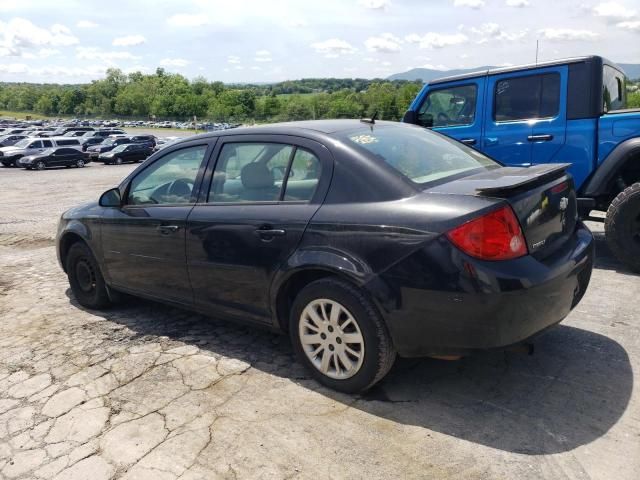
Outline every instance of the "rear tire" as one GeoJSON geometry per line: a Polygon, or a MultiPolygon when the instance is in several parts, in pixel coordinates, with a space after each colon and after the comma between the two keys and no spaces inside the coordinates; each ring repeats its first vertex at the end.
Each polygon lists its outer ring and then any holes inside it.
{"type": "Polygon", "coordinates": [[[76,161],[76,165],[78,168],[82,168],[86,165],[85,164],[84,160],[80,159],[76,161]]]}
{"type": "Polygon", "coordinates": [[[66,260],[66,269],[71,289],[78,303],[87,308],[94,309],[102,309],[111,306],[106,284],[96,260],[87,245],[81,242],[77,242],[70,247],[66,260]]]}
{"type": "Polygon", "coordinates": [[[640,272],[640,182],[630,186],[620,193],[612,202],[607,211],[605,222],[606,239],[610,249],[615,256],[635,271],[640,272]]]}
{"type": "Polygon", "coordinates": [[[355,393],[365,391],[383,378],[391,368],[396,358],[396,353],[384,322],[375,306],[361,290],[347,282],[334,278],[324,278],[309,284],[297,295],[292,308],[289,325],[291,339],[298,358],[307,368],[315,379],[327,387],[346,393],[355,393]]]}
{"type": "Polygon", "coordinates": [[[123,162],[122,158],[118,157],[116,157],[115,162],[117,165],[121,165],[123,162]]]}

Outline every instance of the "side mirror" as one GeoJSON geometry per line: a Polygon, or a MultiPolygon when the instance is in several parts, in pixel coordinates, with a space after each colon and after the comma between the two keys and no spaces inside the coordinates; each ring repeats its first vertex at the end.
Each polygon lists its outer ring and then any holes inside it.
{"type": "Polygon", "coordinates": [[[409,110],[404,114],[403,119],[403,123],[416,124],[418,123],[418,116],[416,111],[409,110]]]}
{"type": "Polygon", "coordinates": [[[102,194],[99,200],[99,205],[103,207],[121,207],[122,201],[120,191],[118,188],[112,188],[102,194]]]}

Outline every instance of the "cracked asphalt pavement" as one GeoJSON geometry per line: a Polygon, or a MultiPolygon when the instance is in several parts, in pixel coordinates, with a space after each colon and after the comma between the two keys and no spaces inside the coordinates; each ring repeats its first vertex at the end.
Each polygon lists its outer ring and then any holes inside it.
{"type": "Polygon", "coordinates": [[[598,259],[589,290],[581,303],[561,325],[535,340],[535,355],[487,351],[454,363],[430,359],[398,361],[386,379],[364,396],[348,396],[319,387],[295,360],[287,338],[134,298],[106,312],[84,310],[74,301],[65,276],[56,263],[53,241],[59,213],[76,204],[95,199],[135,167],[91,165],[86,168],[36,172],[0,168],[0,478],[15,479],[282,479],[286,478],[589,479],[640,479],[640,394],[634,386],[640,372],[640,277],[629,272],[611,256],[603,240],[601,224],[591,223],[598,239],[598,259]]]}

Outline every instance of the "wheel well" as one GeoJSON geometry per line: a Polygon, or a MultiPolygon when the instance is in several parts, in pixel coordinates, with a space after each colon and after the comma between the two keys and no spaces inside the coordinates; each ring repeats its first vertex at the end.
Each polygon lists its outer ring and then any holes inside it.
{"type": "Polygon", "coordinates": [[[606,192],[596,198],[596,208],[606,211],[613,200],[621,192],[630,185],[640,181],[640,152],[634,151],[626,160],[609,181],[606,188],[606,192]]]}
{"type": "Polygon", "coordinates": [[[59,244],[60,258],[61,263],[64,270],[66,273],[66,258],[70,248],[74,244],[79,242],[86,243],[83,238],[79,235],[75,233],[69,232],[64,235],[61,239],[59,244]]]}
{"type": "Polygon", "coordinates": [[[304,287],[313,282],[322,278],[334,276],[339,277],[334,273],[326,270],[318,269],[311,269],[298,272],[292,275],[279,289],[276,300],[276,314],[280,328],[286,332],[288,331],[289,317],[289,313],[295,299],[298,294],[304,287]]]}

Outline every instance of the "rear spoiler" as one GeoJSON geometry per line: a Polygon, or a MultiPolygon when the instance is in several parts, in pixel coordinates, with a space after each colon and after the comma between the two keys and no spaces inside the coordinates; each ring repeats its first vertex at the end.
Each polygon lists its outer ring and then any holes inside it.
{"type": "MultiPolygon", "coordinates": [[[[500,176],[491,178],[482,179],[482,185],[475,187],[476,192],[482,195],[494,195],[500,193],[506,194],[513,193],[525,186],[530,188],[537,184],[541,184],[551,179],[560,177],[571,165],[570,163],[559,163],[555,164],[545,164],[528,167],[506,167],[500,170],[500,176]]],[[[482,175],[473,177],[474,181],[479,181],[482,175]]]]}

